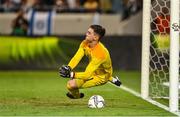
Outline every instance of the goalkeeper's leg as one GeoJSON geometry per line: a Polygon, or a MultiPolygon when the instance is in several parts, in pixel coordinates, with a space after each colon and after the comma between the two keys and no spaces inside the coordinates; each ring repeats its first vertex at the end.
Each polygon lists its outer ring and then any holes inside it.
{"type": "Polygon", "coordinates": [[[114,77],[110,77],[109,81],[117,86],[120,86],[122,83],[119,78],[120,77],[116,76],[114,77]]]}
{"type": "Polygon", "coordinates": [[[96,75],[91,77],[93,78],[89,80],[84,83],[81,87],[82,88],[88,88],[102,85],[106,84],[106,83],[109,81],[105,79],[105,76],[107,75],[96,75]]]}
{"type": "Polygon", "coordinates": [[[67,89],[70,91],[66,94],[69,98],[74,99],[83,98],[84,96],[84,94],[83,93],[79,93],[79,89],[78,85],[82,85],[84,83],[83,80],[81,80],[77,83],[78,82],[74,79],[69,81],[68,81],[67,85],[67,89]]]}

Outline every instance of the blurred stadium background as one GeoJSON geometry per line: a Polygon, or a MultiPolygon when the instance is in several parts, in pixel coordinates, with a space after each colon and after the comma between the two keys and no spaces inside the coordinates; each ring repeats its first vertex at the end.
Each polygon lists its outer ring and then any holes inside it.
{"type": "MultiPolygon", "coordinates": [[[[5,53],[2,55],[10,61],[17,64],[12,64],[7,66],[1,65],[0,69],[8,69],[21,68],[25,69],[30,68],[56,68],[55,63],[50,66],[41,65],[36,66],[29,63],[35,61],[32,54],[36,54],[36,58],[38,59],[38,54],[29,52],[34,50],[43,49],[40,53],[45,54],[40,57],[53,60],[58,64],[62,64],[62,57],[57,56],[60,54],[52,53],[51,52],[53,48],[46,46],[51,46],[48,41],[44,43],[42,38],[46,36],[54,37],[56,41],[60,41],[61,39],[68,38],[75,39],[79,41],[83,40],[84,36],[89,25],[94,24],[100,24],[104,26],[107,30],[106,39],[102,40],[105,44],[110,50],[112,54],[113,63],[115,68],[125,70],[131,69],[138,70],[140,69],[141,42],[142,12],[141,13],[142,5],[142,1],[138,0],[82,0],[33,0],[1,0],[1,4],[0,9],[1,12],[0,17],[0,33],[2,37],[1,41],[6,40],[8,44],[1,46],[3,49],[3,46],[9,46],[9,54],[5,53]],[[30,64],[24,68],[24,67],[20,65],[22,61],[24,65],[25,64],[30,64]],[[48,52],[49,50],[49,57],[44,57],[48,52]],[[25,40],[21,43],[19,43],[20,39],[25,40]],[[21,36],[17,40],[16,36],[21,36]],[[35,42],[39,47],[34,45],[35,42]],[[44,46],[48,47],[43,50],[44,46]],[[27,55],[23,55],[24,52],[27,55]]],[[[68,50],[69,50],[73,53],[76,49],[71,50],[70,46],[68,50]]],[[[64,56],[68,53],[62,50],[64,56]]],[[[73,55],[71,53],[71,56],[67,55],[67,59],[73,55]]],[[[40,60],[37,64],[44,61],[40,60]]],[[[54,42],[55,45],[59,42],[54,42]]]]}
{"type": "MultiPolygon", "coordinates": [[[[64,97],[65,87],[65,80],[58,80],[58,68],[63,64],[67,64],[68,62],[76,51],[88,28],[92,24],[98,24],[103,25],[106,29],[106,36],[102,41],[109,50],[112,58],[113,67],[116,75],[119,75],[122,79],[124,85],[140,93],[140,80],[141,58],[142,30],[142,0],[0,0],[0,71],[1,69],[0,76],[1,83],[0,106],[2,109],[0,115],[112,115],[119,116],[123,115],[136,116],[144,116],[148,115],[153,116],[167,115],[172,116],[174,115],[156,107],[144,101],[137,101],[136,97],[133,98],[119,89],[108,85],[107,88],[102,87],[93,89],[83,90],[87,93],[87,97],[81,101],[74,102],[70,101],[64,97]],[[100,93],[110,105],[104,112],[98,112],[90,110],[85,110],[83,114],[78,112],[74,109],[70,114],[65,108],[70,108],[72,103],[73,108],[80,108],[80,112],[86,107],[86,103],[89,97],[95,93],[97,94],[101,88],[105,89],[105,93],[100,93]],[[112,88],[114,90],[120,90],[120,94],[112,93],[108,88],[112,88]],[[128,96],[132,100],[131,105],[128,105],[128,96]],[[37,110],[32,109],[37,106],[37,110]],[[112,110],[114,109],[119,109],[118,111],[112,110]],[[127,103],[123,103],[126,99],[127,103]],[[54,109],[50,106],[55,106],[54,109]],[[50,107],[46,108],[49,104],[50,107]],[[43,82],[40,85],[39,82],[43,82]],[[110,95],[104,95],[108,93],[110,95]],[[113,98],[112,95],[116,95],[113,98]],[[116,111],[113,113],[110,111],[116,111]]],[[[83,62],[79,65],[78,69],[84,69],[87,60],[83,58],[83,62]]]]}

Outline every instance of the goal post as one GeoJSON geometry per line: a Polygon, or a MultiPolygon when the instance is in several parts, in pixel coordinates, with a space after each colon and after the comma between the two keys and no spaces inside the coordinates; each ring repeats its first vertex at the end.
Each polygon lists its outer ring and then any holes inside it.
{"type": "Polygon", "coordinates": [[[142,51],[141,74],[141,94],[142,98],[147,99],[151,99],[156,101],[162,99],[168,100],[165,102],[170,102],[166,105],[169,111],[174,112],[178,112],[179,104],[179,53],[179,21],[180,21],[179,17],[180,1],[178,0],[143,0],[143,24],[142,31],[143,29],[142,36],[142,51]]]}
{"type": "Polygon", "coordinates": [[[149,50],[150,45],[150,12],[151,4],[151,0],[144,0],[143,3],[143,18],[142,22],[143,20],[142,31],[143,29],[142,36],[142,54],[141,71],[141,94],[142,98],[148,98],[149,94],[149,58],[150,48],[149,50]],[[147,25],[148,23],[149,25],[147,25]]]}
{"type": "Polygon", "coordinates": [[[179,71],[179,7],[179,0],[171,0],[170,13],[171,13],[170,18],[170,98],[169,103],[170,111],[178,111],[178,103],[179,105],[178,98],[178,93],[179,71]]]}

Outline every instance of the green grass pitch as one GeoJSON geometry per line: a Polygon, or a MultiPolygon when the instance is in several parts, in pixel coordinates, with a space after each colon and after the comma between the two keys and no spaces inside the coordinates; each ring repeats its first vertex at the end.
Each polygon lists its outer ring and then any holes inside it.
{"type": "MultiPolygon", "coordinates": [[[[125,91],[120,88],[115,87],[109,83],[105,84],[106,85],[91,88],[79,90],[84,93],[85,93],[85,97],[82,99],[75,99],[73,100],[66,97],[65,95],[67,91],[66,86],[67,79],[60,78],[57,71],[1,71],[0,74],[0,116],[15,116],[13,115],[22,116],[174,116],[170,113],[147,102],[125,91]],[[92,109],[88,108],[87,104],[89,97],[95,94],[100,95],[104,97],[106,105],[104,109],[92,109]]],[[[127,72],[121,71],[115,73],[119,74],[120,72],[123,81],[126,86],[129,82],[131,84],[130,88],[134,88],[137,91],[141,90],[138,87],[140,83],[137,79],[141,76],[139,72],[127,72]]]]}

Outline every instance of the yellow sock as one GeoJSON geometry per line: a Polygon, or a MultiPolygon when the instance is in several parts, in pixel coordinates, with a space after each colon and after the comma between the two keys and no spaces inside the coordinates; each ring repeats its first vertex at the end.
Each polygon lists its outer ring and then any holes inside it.
{"type": "Polygon", "coordinates": [[[114,77],[110,77],[109,80],[110,81],[112,82],[113,78],[114,77]]]}
{"type": "Polygon", "coordinates": [[[75,98],[79,98],[80,96],[79,89],[75,89],[71,88],[69,84],[67,84],[67,88],[69,91],[74,97],[75,98]]]}

